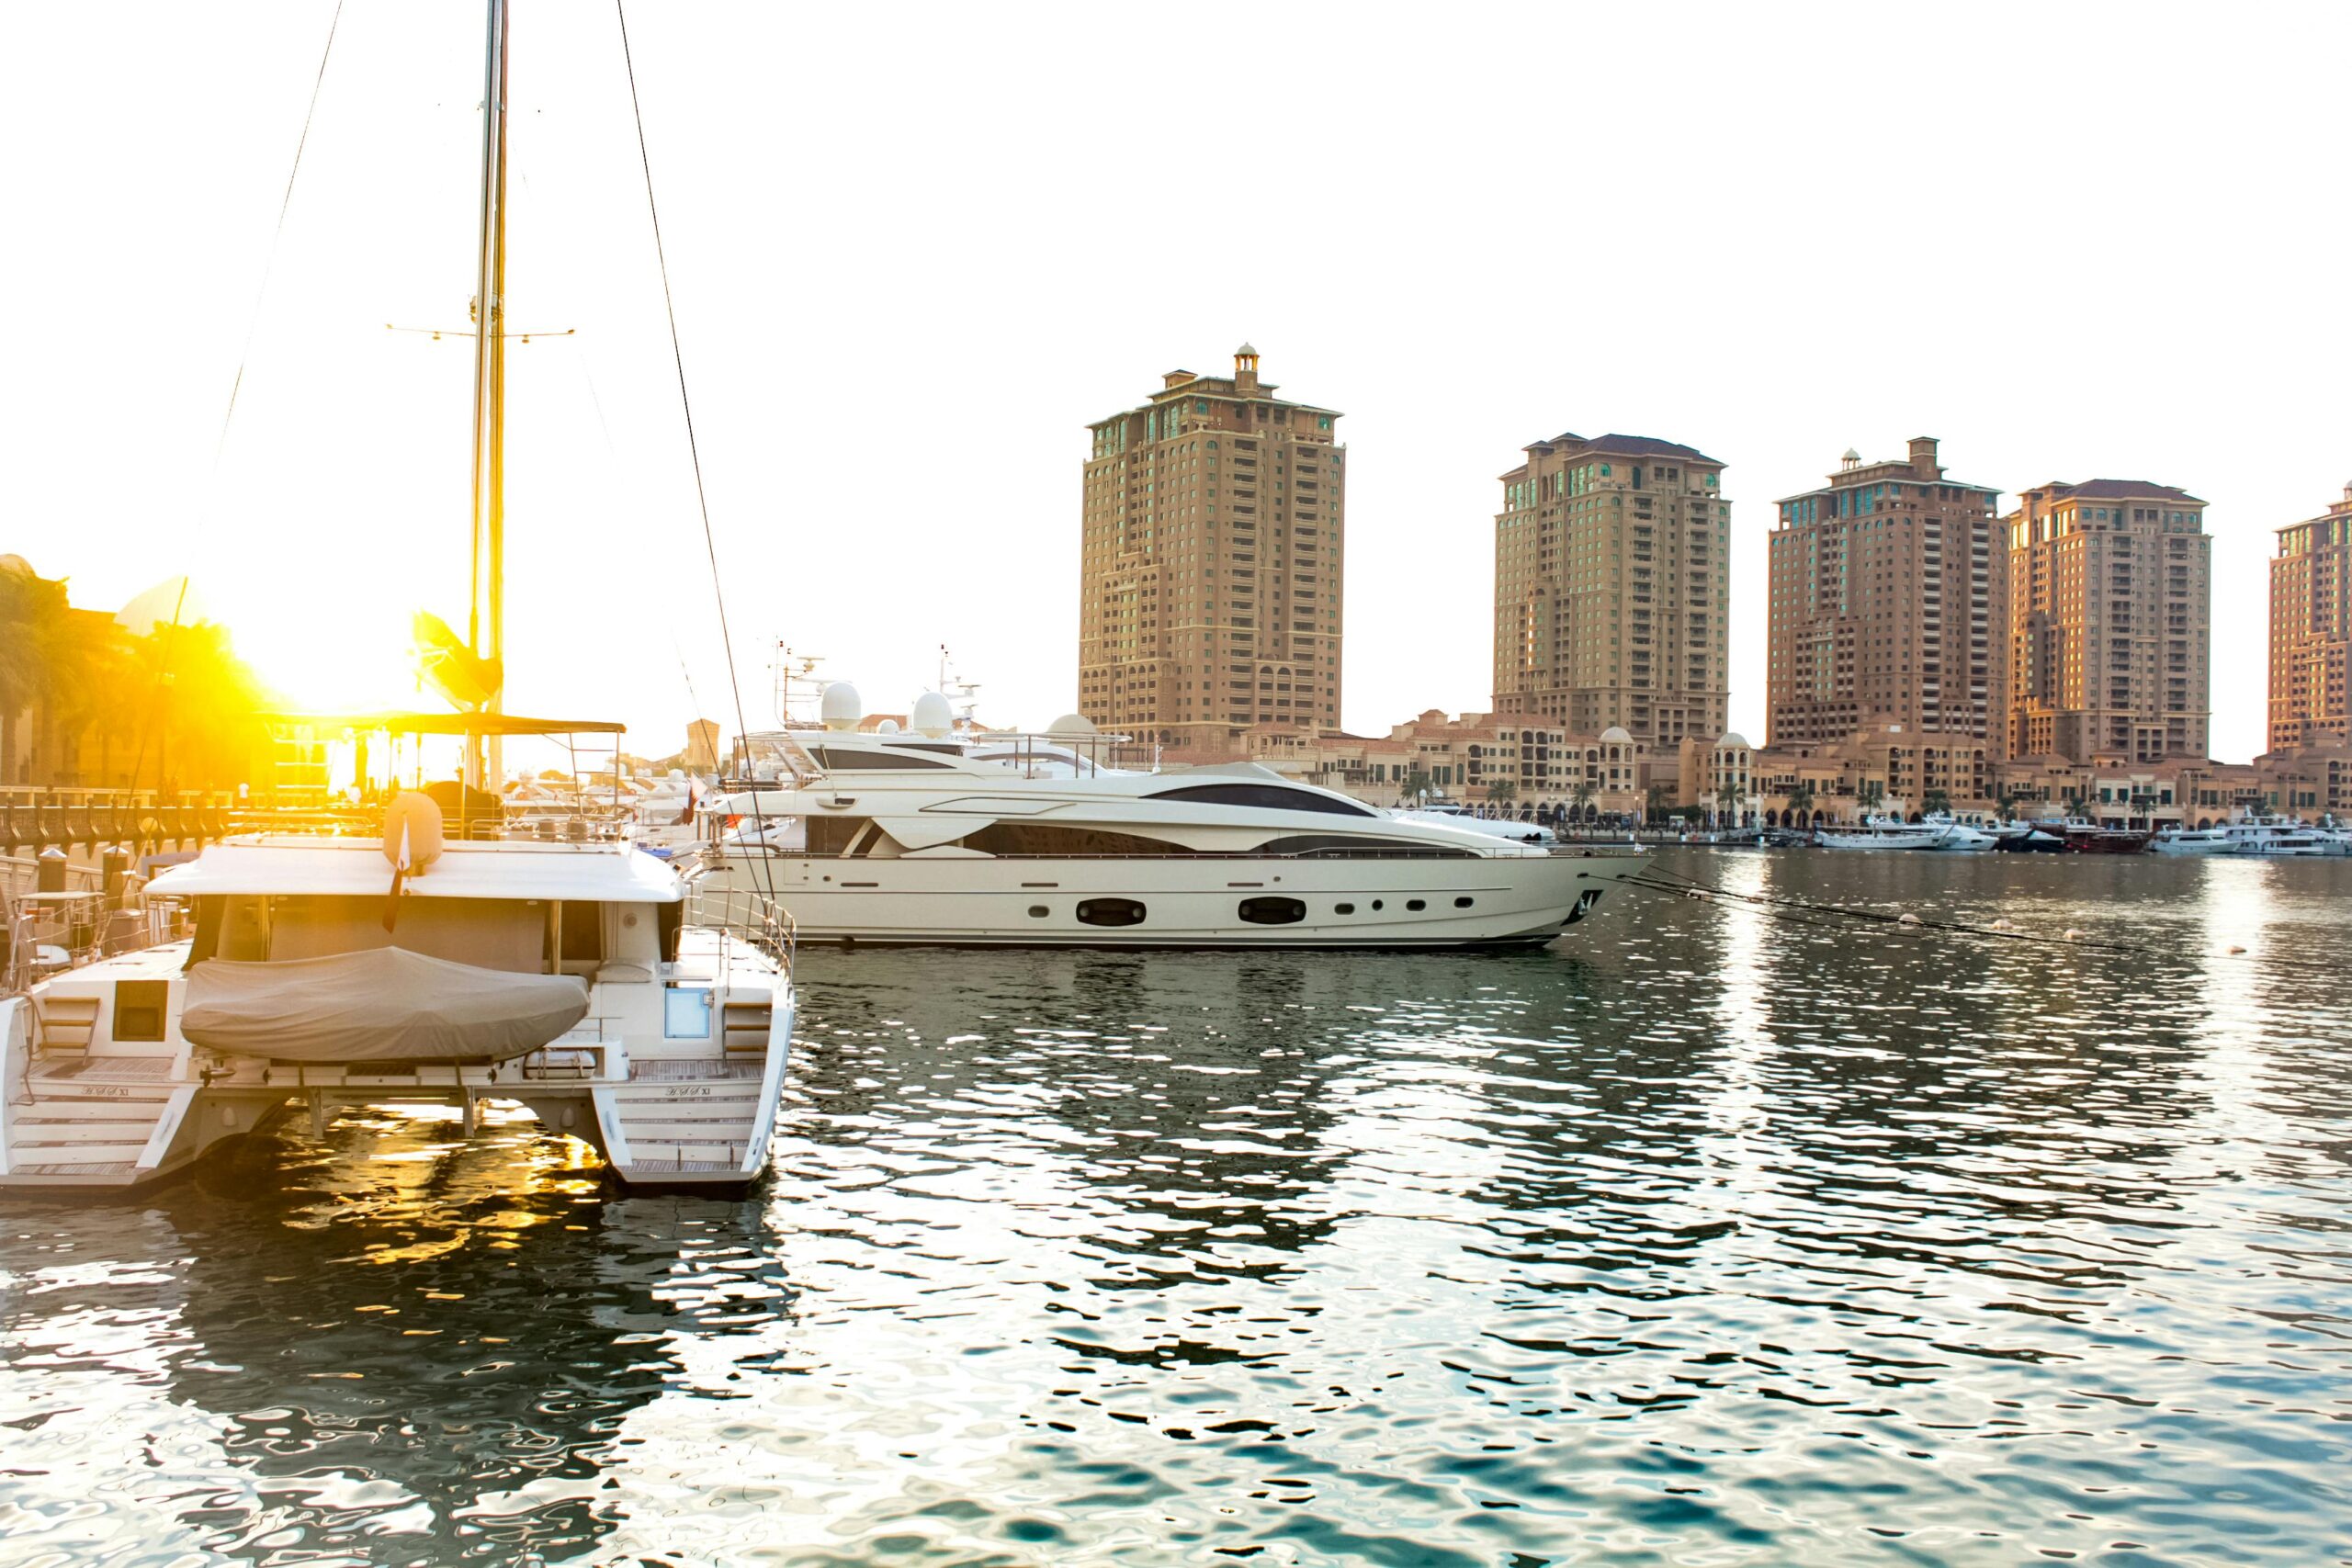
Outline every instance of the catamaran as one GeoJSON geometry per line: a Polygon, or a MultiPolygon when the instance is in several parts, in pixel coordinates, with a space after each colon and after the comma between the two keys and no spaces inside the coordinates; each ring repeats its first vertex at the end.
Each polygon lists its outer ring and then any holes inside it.
{"type": "Polygon", "coordinates": [[[11,926],[0,1009],[0,1189],[132,1190],[183,1171],[220,1141],[270,1127],[306,1111],[317,1134],[339,1106],[392,1101],[454,1104],[469,1132],[483,1098],[512,1099],[593,1145],[628,1184],[739,1190],[763,1173],[794,1021],[789,923],[753,892],[738,896],[728,930],[698,928],[686,919],[687,881],[625,840],[479,841],[474,802],[496,814],[505,740],[620,727],[521,718],[503,712],[504,273],[507,37],[505,0],[489,0],[475,382],[474,598],[465,639],[429,616],[419,616],[424,672],[464,712],[325,721],[321,728],[457,736],[465,758],[454,834],[432,795],[411,791],[390,802],[381,838],[249,834],[212,844],[145,890],[150,908],[193,910],[193,931],[174,941],[59,965],[11,926]]]}
{"type": "MultiPolygon", "coordinates": [[[[340,1107],[384,1103],[454,1105],[469,1134],[483,1099],[518,1100],[550,1128],[586,1139],[629,1185],[741,1189],[763,1172],[795,1016],[784,923],[732,932],[687,924],[686,886],[673,871],[623,842],[451,841],[430,852],[416,847],[418,822],[439,823],[425,796],[408,795],[406,869],[398,840],[249,834],[212,845],[147,888],[151,907],[176,902],[195,915],[191,936],[54,972],[0,1002],[0,1188],[130,1190],[180,1173],[223,1139],[272,1129],[306,1114],[316,1136],[340,1107]]],[[[534,722],[484,715],[510,737],[534,722]]]]}

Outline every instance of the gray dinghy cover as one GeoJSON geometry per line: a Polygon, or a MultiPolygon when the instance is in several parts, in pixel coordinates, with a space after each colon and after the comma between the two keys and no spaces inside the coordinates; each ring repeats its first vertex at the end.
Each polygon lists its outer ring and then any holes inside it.
{"type": "Polygon", "coordinates": [[[501,1061],[537,1049],[564,1034],[586,1014],[587,983],[579,976],[523,974],[484,968],[390,947],[341,954],[269,962],[205,960],[190,970],[181,1032],[192,1043],[218,1051],[284,1061],[320,1063],[371,1061],[501,1061]]]}

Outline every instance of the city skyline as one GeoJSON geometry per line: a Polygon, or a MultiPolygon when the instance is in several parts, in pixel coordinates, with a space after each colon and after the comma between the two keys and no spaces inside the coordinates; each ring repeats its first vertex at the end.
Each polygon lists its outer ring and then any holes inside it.
{"type": "MultiPolygon", "coordinates": [[[[761,720],[775,642],[820,652],[885,709],[932,682],[943,640],[994,717],[1036,725],[1076,702],[1079,572],[1069,512],[1088,423],[1135,402],[1139,379],[1255,342],[1275,378],[1349,413],[1349,644],[1340,725],[1374,732],[1421,708],[1483,709],[1491,700],[1491,521],[1498,456],[1544,431],[1632,431],[1680,440],[1724,462],[1732,506],[1729,728],[1762,738],[1770,502],[1815,486],[1845,448],[1883,455],[1932,430],[1973,480],[2011,487],[2091,473],[2158,478],[2211,502],[2216,756],[2260,750],[2271,536],[2352,478],[2339,361],[2345,323],[2329,260],[2346,220],[2282,153],[2322,142],[2346,18],[2316,17],[2312,47],[2282,61],[2188,8],[2148,7],[2121,33],[2091,14],[1800,22],[1724,10],[1679,44],[1685,85],[1742,135],[1646,113],[1642,82],[1598,80],[1565,108],[1491,89],[1536,12],[1495,11],[1439,39],[1382,17],[1351,28],[1334,70],[1323,28],[1273,17],[1252,33],[1261,81],[1283,81],[1283,111],[1317,128],[1316,222],[1286,225],[1281,264],[1223,263],[1115,299],[1102,288],[1092,191],[1128,178],[1114,129],[1146,97],[1221,76],[1217,48],[1115,19],[1083,47],[1148,42],[1131,69],[1075,73],[1062,47],[1019,58],[985,87],[967,68],[992,29],[952,14],[901,35],[878,17],[650,12],[638,20],[640,71],[746,709],[761,720]],[[1923,63],[1886,135],[1858,139],[1839,107],[1792,96],[1765,62],[1863,71],[1893,51],[1923,63]],[[822,161],[800,155],[881,86],[887,32],[889,91],[918,93],[968,128],[951,143],[884,123],[822,161]],[[1529,170],[1592,144],[1638,158],[1645,180],[1530,197],[1529,170]],[[2131,245],[2005,238],[2020,227],[2124,209],[2158,216],[2131,245]],[[1442,156],[1360,84],[1401,71],[1452,132],[1442,156]],[[2033,84],[2125,72],[2162,107],[2130,116],[2033,84]],[[884,411],[958,377],[1019,392],[958,392],[917,444],[884,411]],[[1859,355],[1856,334],[1885,324],[1939,337],[1933,362],[1859,355]],[[1819,210],[1852,192],[1895,206],[1876,231],[1841,233],[1819,210]],[[1673,244],[1599,243],[1635,209],[1679,224],[1673,244]],[[925,188],[935,199],[875,209],[876,186],[925,188]]],[[[18,527],[1,542],[94,604],[119,604],[185,567],[269,675],[313,685],[309,700],[413,698],[398,668],[410,611],[463,603],[466,372],[462,347],[383,328],[461,325],[469,285],[476,17],[352,7],[247,352],[244,337],[331,6],[288,3],[208,19],[156,7],[124,34],[72,11],[17,17],[5,122],[26,146],[73,122],[78,136],[10,172],[28,234],[7,260],[23,371],[4,395],[18,527]],[[103,46],[116,87],[176,132],[86,114],[55,61],[103,46]],[[239,407],[213,478],[225,393],[243,364],[239,407]]],[[[609,17],[542,11],[517,75],[515,321],[580,333],[517,348],[513,361],[511,700],[519,707],[612,714],[646,751],[667,751],[693,710],[734,723],[707,592],[641,597],[641,581],[682,561],[695,525],[609,17]],[[578,627],[632,627],[584,658],[578,627]]],[[[1634,17],[1582,21],[1596,48],[1642,48],[1634,17]]]]}

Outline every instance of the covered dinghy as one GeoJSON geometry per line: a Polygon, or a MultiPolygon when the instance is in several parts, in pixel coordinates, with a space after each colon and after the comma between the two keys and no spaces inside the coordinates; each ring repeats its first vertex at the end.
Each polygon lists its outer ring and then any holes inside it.
{"type": "Polygon", "coordinates": [[[582,978],[494,970],[387,947],[318,957],[264,962],[206,959],[189,972],[181,1033],[191,1042],[216,1051],[285,1061],[320,1063],[374,1061],[500,1061],[539,1048],[565,1033],[587,1013],[589,990],[582,978]]]}

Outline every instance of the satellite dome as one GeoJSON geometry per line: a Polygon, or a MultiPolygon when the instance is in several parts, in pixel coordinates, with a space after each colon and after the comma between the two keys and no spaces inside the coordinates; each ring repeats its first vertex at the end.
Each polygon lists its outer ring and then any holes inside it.
{"type": "Polygon", "coordinates": [[[1063,715],[1052,721],[1046,732],[1048,736],[1091,736],[1097,732],[1097,727],[1081,713],[1073,712],[1063,715]]]}
{"type": "Polygon", "coordinates": [[[952,734],[954,718],[951,705],[946,697],[937,692],[924,692],[914,701],[910,716],[910,726],[916,733],[933,739],[944,738],[952,734]]]}
{"type": "Polygon", "coordinates": [[[187,625],[214,618],[206,603],[183,576],[168,578],[136,595],[118,611],[115,619],[133,637],[145,637],[161,626],[187,625]]]}
{"type": "Polygon", "coordinates": [[[862,701],[855,686],[844,681],[826,684],[821,694],[820,717],[823,728],[831,731],[854,730],[863,713],[862,701]]]}
{"type": "Polygon", "coordinates": [[[900,732],[899,723],[894,718],[885,717],[877,721],[876,728],[876,733],[886,735],[894,735],[900,732]]]}

